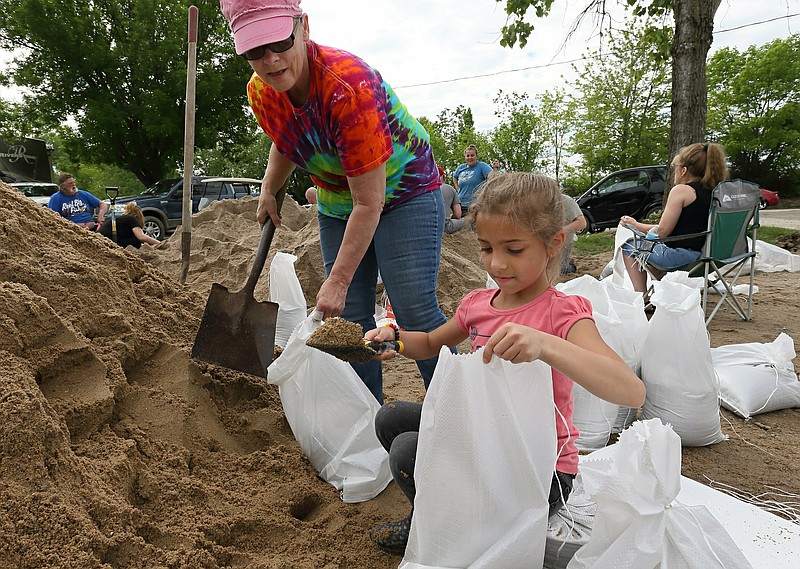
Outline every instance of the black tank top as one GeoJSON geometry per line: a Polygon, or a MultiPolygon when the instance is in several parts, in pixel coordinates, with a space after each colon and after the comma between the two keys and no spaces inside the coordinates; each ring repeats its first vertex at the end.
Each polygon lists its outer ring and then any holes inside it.
{"type": "MultiPolygon", "coordinates": [[[[677,236],[698,233],[706,230],[708,225],[708,219],[711,201],[711,192],[702,187],[701,182],[691,182],[687,184],[694,189],[697,198],[691,203],[683,208],[671,236],[677,236]]],[[[688,239],[672,241],[669,246],[677,248],[684,248],[697,251],[701,251],[705,242],[705,236],[688,239]]]]}

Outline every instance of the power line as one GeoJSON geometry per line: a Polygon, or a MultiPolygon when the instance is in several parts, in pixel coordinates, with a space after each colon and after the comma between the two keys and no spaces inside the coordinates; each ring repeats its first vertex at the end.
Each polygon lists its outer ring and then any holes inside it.
{"type": "MultiPolygon", "coordinates": [[[[456,82],[465,80],[495,76],[529,70],[546,68],[559,65],[570,64],[585,60],[586,56],[581,58],[526,67],[499,71],[475,75],[465,76],[448,79],[408,85],[402,85],[394,88],[399,89],[410,88],[443,84],[456,82]]],[[[720,30],[715,30],[715,34],[739,30],[745,28],[772,22],[783,19],[788,19],[793,17],[800,16],[800,13],[794,13],[765,20],[746,24],[732,28],[720,30]]]]}
{"type": "Polygon", "coordinates": [[[723,33],[737,30],[758,25],[772,22],[783,19],[786,19],[800,15],[800,13],[794,13],[765,20],[757,22],[753,22],[732,28],[720,30],[717,30],[713,33],[723,33]]]}

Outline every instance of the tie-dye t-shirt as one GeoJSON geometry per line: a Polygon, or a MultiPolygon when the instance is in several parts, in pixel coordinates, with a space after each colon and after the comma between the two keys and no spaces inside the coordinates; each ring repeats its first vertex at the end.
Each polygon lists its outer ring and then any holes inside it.
{"type": "Polygon", "coordinates": [[[248,96],[251,107],[262,129],[271,139],[280,153],[296,165],[309,173],[317,188],[318,211],[331,217],[347,219],[352,210],[352,199],[346,178],[358,176],[386,163],[386,187],[385,210],[423,193],[437,189],[440,183],[427,132],[408,111],[379,73],[359,58],[347,52],[309,42],[307,44],[310,69],[310,90],[308,99],[301,108],[294,108],[286,93],[278,93],[253,74],[248,85],[248,96]]]}

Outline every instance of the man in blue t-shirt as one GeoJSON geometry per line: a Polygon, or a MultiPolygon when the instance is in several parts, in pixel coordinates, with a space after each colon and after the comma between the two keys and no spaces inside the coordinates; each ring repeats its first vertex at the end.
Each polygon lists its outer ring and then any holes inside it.
{"type": "Polygon", "coordinates": [[[94,229],[96,225],[93,219],[92,213],[94,208],[99,208],[98,215],[98,224],[102,225],[108,206],[90,193],[78,189],[72,175],[68,173],[61,173],[58,179],[58,184],[60,191],[52,195],[49,201],[48,207],[62,216],[82,227],[89,229],[94,229]]]}
{"type": "Polygon", "coordinates": [[[477,149],[474,145],[470,145],[465,150],[465,162],[458,166],[455,171],[453,176],[454,186],[458,192],[459,197],[463,209],[468,208],[472,201],[476,192],[492,171],[492,167],[486,163],[478,160],[478,154],[477,149]]]}

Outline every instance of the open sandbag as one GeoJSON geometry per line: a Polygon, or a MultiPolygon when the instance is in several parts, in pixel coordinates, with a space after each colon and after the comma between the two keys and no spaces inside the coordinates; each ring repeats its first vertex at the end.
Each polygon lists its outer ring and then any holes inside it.
{"type": "Polygon", "coordinates": [[[279,307],[276,324],[275,343],[283,349],[287,344],[292,332],[307,316],[307,309],[305,297],[294,267],[297,256],[288,253],[277,252],[273,258],[269,270],[269,293],[270,301],[277,303],[279,307]]]}
{"type": "Polygon", "coordinates": [[[268,382],[278,386],[286,418],[298,443],[321,477],[339,490],[344,502],[359,502],[371,499],[380,493],[391,480],[387,454],[378,440],[374,430],[374,418],[380,406],[350,365],[326,353],[306,345],[306,340],[321,324],[321,314],[315,311],[295,329],[282,353],[268,368],[268,382]]]}
{"type": "Polygon", "coordinates": [[[542,567],[548,511],[547,497],[556,462],[556,438],[551,368],[541,361],[513,364],[496,357],[488,364],[482,363],[482,352],[456,356],[443,347],[435,373],[423,404],[415,470],[416,495],[409,541],[400,567],[404,569],[542,567]]]}

